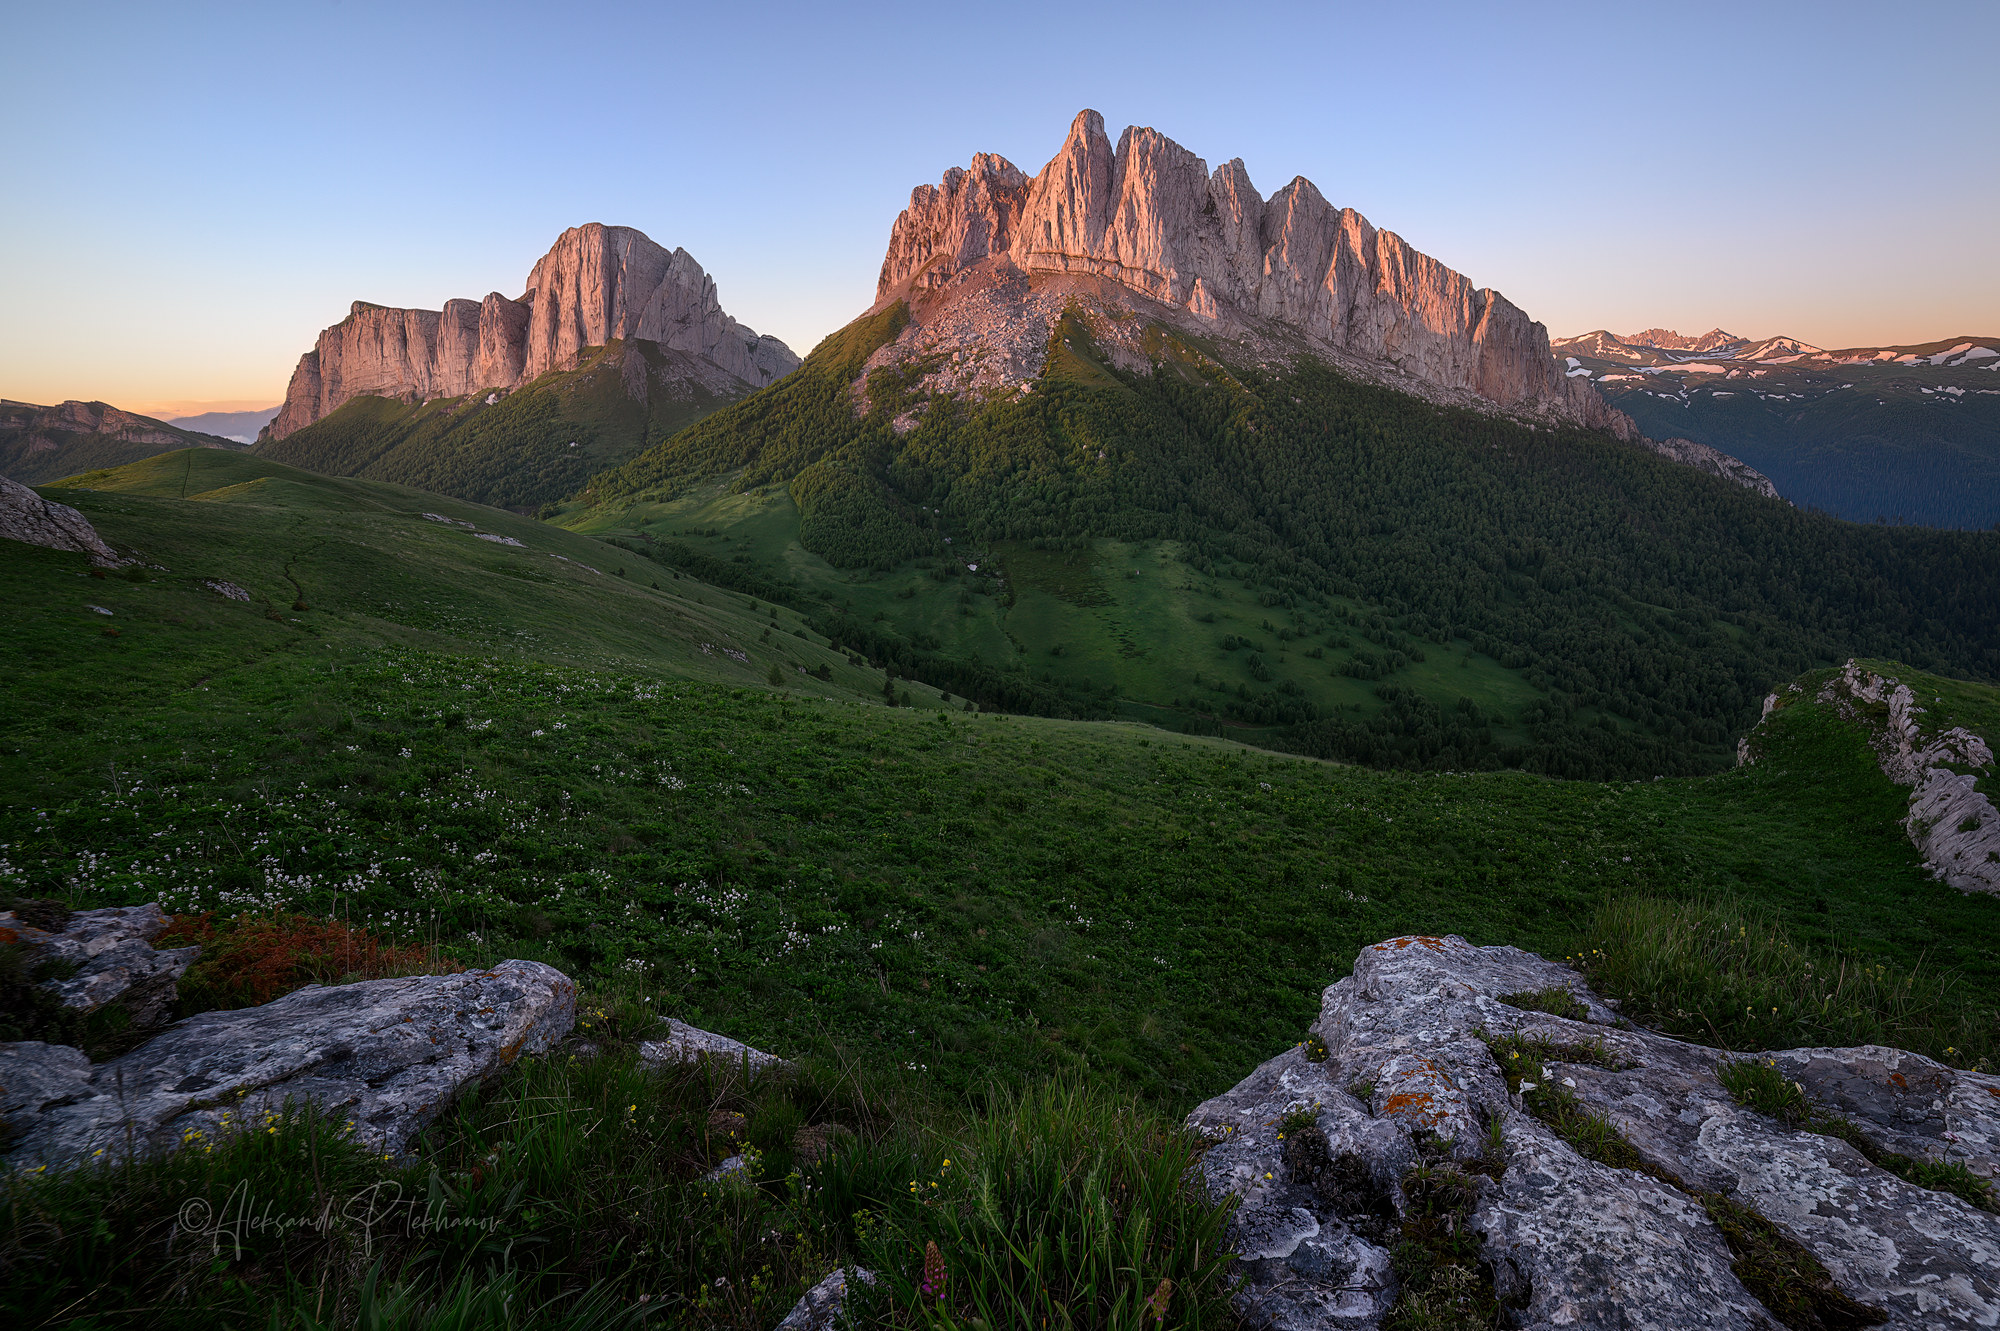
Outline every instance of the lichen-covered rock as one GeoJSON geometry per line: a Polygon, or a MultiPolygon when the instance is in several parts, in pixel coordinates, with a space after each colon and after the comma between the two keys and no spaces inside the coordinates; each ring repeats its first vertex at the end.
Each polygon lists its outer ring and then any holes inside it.
{"type": "Polygon", "coordinates": [[[1535,1327],[1689,1328],[1768,1328],[1767,1312],[1734,1276],[1730,1249],[1698,1200],[1646,1175],[1584,1160],[1534,1118],[1503,1113],[1508,1165],[1495,1191],[1475,1213],[1500,1296],[1520,1305],[1520,1325],[1535,1327]]]}
{"type": "Polygon", "coordinates": [[[790,1067],[788,1061],[728,1037],[696,1028],[677,1019],[668,1019],[669,1034],[665,1040],[641,1042],[640,1059],[650,1067],[705,1059],[740,1066],[746,1063],[752,1071],[790,1067]]]}
{"type": "Polygon", "coordinates": [[[1297,1047],[1263,1064],[1234,1089],[1195,1108],[1187,1122],[1215,1143],[1201,1158],[1202,1176],[1212,1198],[1237,1198],[1230,1234],[1246,1282],[1237,1296],[1238,1309],[1254,1326],[1293,1329],[1377,1326],[1395,1300],[1396,1286],[1390,1267],[1391,1226],[1380,1202],[1400,1197],[1396,1184],[1416,1157],[1407,1132],[1391,1121],[1371,1118],[1363,1105],[1333,1079],[1334,1064],[1312,1061],[1297,1047]],[[1309,1169],[1288,1166],[1282,1121],[1288,1113],[1310,1113],[1319,1136],[1309,1169]],[[1341,1172],[1337,1162],[1354,1162],[1356,1169],[1341,1172]]]}
{"type": "Polygon", "coordinates": [[[116,567],[121,562],[115,552],[103,541],[87,518],[75,508],[45,499],[25,485],[0,476],[0,538],[61,550],[85,554],[93,564],[103,567],[116,567]]]}
{"type": "Polygon", "coordinates": [[[23,945],[30,966],[53,961],[79,968],[65,978],[45,980],[39,985],[67,1008],[88,1013],[114,1002],[122,1003],[137,1026],[150,1026],[166,1018],[177,994],[177,982],[201,951],[198,946],[159,950],[150,942],[164,932],[170,922],[156,903],[141,905],[70,913],[59,930],[40,929],[11,912],[0,912],[0,940],[23,945]]]}
{"type": "MultiPolygon", "coordinates": [[[[1706,1203],[1718,1197],[1755,1213],[1816,1258],[1845,1297],[1882,1310],[1893,1327],[1990,1326],[2000,1322],[2000,1218],[1951,1194],[1911,1185],[1838,1138],[1795,1128],[1738,1105],[1716,1075],[1728,1055],[1632,1027],[1586,989],[1576,972],[1510,947],[1475,947],[1456,937],[1403,937],[1362,950],[1351,975],[1325,990],[1312,1044],[1284,1053],[1190,1115],[1188,1124],[1214,1141],[1201,1166],[1211,1196],[1239,1198],[1232,1234],[1246,1279],[1238,1307],[1258,1327],[1377,1327],[1397,1295],[1387,1256],[1412,1205],[1402,1183],[1420,1161],[1462,1161],[1461,1184],[1475,1192],[1465,1212],[1510,1325],[1539,1328],[1766,1327],[1776,1324],[1736,1271],[1741,1260],[1706,1203]],[[1582,1157],[1510,1090],[1493,1045],[1514,1036],[1541,1050],[1544,1073],[1623,1138],[1636,1169],[1582,1157]],[[1320,1268],[1316,1244],[1341,1254],[1320,1268]],[[1581,1020],[1535,1009],[1571,1007],[1581,1020]]],[[[1867,1047],[1781,1051],[1766,1055],[1827,1111],[1845,1115],[1877,1151],[1958,1164],[1990,1178],[2000,1149],[2000,1078],[1958,1071],[1906,1052],[1867,1047]]]]}
{"type": "Polygon", "coordinates": [[[810,1288],[777,1326],[775,1331],[832,1331],[838,1320],[850,1280],[872,1287],[877,1279],[871,1271],[857,1267],[837,1269],[810,1288]]]}
{"type": "Polygon", "coordinates": [[[195,1140],[207,1141],[307,1102],[352,1122],[354,1138],[386,1153],[398,1153],[466,1087],[502,1070],[522,1055],[546,1052],[572,1028],[576,1013],[575,985],[563,973],[541,963],[512,959],[489,970],[303,988],[257,1008],[200,1014],[181,1022],[132,1052],[95,1067],[80,1090],[17,1120],[7,1159],[16,1168],[63,1164],[128,1150],[168,1151],[195,1140]]]}
{"type": "Polygon", "coordinates": [[[86,1093],[92,1070],[90,1060],[80,1049],[35,1041],[0,1043],[0,1136],[15,1136],[39,1116],[86,1093]]]}
{"type": "MultiPolygon", "coordinates": [[[[1988,797],[1976,788],[1978,775],[1991,772],[1995,757],[1985,738],[1957,726],[1927,733],[1918,718],[1925,713],[1906,684],[1863,668],[1851,660],[1818,691],[1817,700],[1866,730],[1881,769],[1891,781],[1911,788],[1904,828],[1933,875],[1964,892],[2000,893],[2000,815],[1988,797]]],[[[1763,718],[1792,703],[1803,687],[1794,683],[1786,692],[1772,693],[1765,701],[1763,718]]],[[[1739,762],[1754,762],[1758,748],[1754,732],[1739,745],[1739,762]]]]}

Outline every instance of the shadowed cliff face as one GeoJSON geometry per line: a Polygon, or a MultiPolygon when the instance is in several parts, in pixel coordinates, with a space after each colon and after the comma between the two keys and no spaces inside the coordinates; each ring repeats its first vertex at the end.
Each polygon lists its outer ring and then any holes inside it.
{"type": "Polygon", "coordinates": [[[635,229],[592,224],[567,230],[533,268],[519,301],[491,292],[481,301],[451,299],[441,311],[388,308],[355,301],[346,320],[325,330],[294,371],[283,408],[261,438],[277,440],[321,418],[356,396],[371,395],[413,402],[516,387],[549,371],[573,368],[581,351],[619,339],[648,341],[702,358],[747,389],[762,387],[796,367],[799,359],[780,341],[743,327],[721,309],[714,282],[684,250],[666,250],[635,229]]]}
{"type": "Polygon", "coordinates": [[[1592,388],[1565,380],[1549,357],[1547,330],[1505,299],[1375,227],[1354,210],[1335,208],[1305,178],[1296,178],[1266,201],[1253,186],[1240,159],[1209,171],[1204,161],[1151,128],[1127,128],[1114,150],[1096,111],[1078,114],[1061,149],[1033,179],[996,154],[981,154],[934,186],[919,187],[895,224],[878,283],[877,300],[942,291],[958,273],[990,261],[1024,274],[1064,274],[1107,281],[1195,317],[1223,336],[1277,330],[1361,360],[1377,362],[1422,385],[1471,394],[1499,406],[1609,430],[1623,439],[1637,438],[1630,419],[1608,407],[1592,388]]]}

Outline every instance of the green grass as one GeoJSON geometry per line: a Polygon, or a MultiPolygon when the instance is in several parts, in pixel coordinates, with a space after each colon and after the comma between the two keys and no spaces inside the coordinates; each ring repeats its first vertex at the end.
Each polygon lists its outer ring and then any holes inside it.
{"type": "MultiPolygon", "coordinates": [[[[1924,878],[1897,825],[1898,791],[1810,750],[1699,781],[1568,783],[1523,775],[1394,775],[1250,752],[1142,727],[891,709],[665,673],[718,666],[668,637],[652,670],[314,635],[256,609],[176,587],[84,579],[80,560],[28,551],[11,561],[10,651],[26,662],[1,738],[0,853],[8,887],[81,905],[157,899],[176,909],[294,909],[390,923],[405,938],[435,938],[467,963],[515,953],[603,980],[643,972],[679,1014],[788,1052],[833,1039],[886,1061],[924,1065],[948,1085],[1084,1070],[1171,1104],[1231,1084],[1258,1059],[1299,1039],[1319,989],[1346,970],[1359,947],[1395,933],[1455,932],[1563,956],[1583,943],[1582,925],[1601,902],[1728,892],[1767,911],[1804,945],[1861,951],[1878,964],[1928,963],[1960,972],[1965,992],[1988,1002],[1999,975],[1996,902],[1964,897],[1924,878]],[[112,602],[128,633],[101,639],[85,596],[112,602]],[[170,623],[189,598],[217,628],[170,623]]],[[[565,631],[623,643],[625,605],[651,615],[655,596],[618,581],[565,631]]],[[[1767,1045],[1816,1043],[1821,1029],[1794,1013],[1795,1025],[1758,1028],[1767,1045]]],[[[452,578],[409,594],[417,607],[444,596],[452,578]]],[[[463,539],[471,559],[523,557],[463,539]]]]}
{"type": "MultiPolygon", "coordinates": [[[[934,1326],[1146,1328],[1159,1325],[1161,1316],[1188,1328],[1237,1325],[1227,1303],[1229,1254],[1224,1244],[1228,1208],[1198,1200],[1190,1184],[1202,1143],[1184,1130],[1099,1090],[1054,1082],[1000,1097],[955,1136],[938,1135],[900,1195],[863,1219],[859,1249],[869,1267],[886,1278],[870,1303],[895,1309],[911,1322],[934,1326]]],[[[854,1167],[838,1156],[820,1178],[854,1167]]]]}
{"type": "MultiPolygon", "coordinates": [[[[77,478],[50,492],[83,511],[110,541],[144,559],[144,581],[91,580],[75,558],[29,547],[11,548],[0,572],[18,616],[5,643],[28,663],[65,658],[81,672],[38,674],[44,683],[101,699],[189,687],[206,676],[269,658],[349,646],[395,643],[505,660],[666,669],[680,676],[735,683],[764,682],[773,664],[805,689],[801,669],[829,668],[831,679],[809,683],[820,696],[875,696],[882,673],[854,668],[792,613],[683,578],[622,550],[506,512],[377,482],[322,477],[254,455],[188,450],[77,478]],[[249,602],[231,601],[204,584],[228,581],[252,594],[249,602]],[[520,543],[512,546],[479,539],[473,529],[520,543]]],[[[936,690],[918,689],[919,700],[937,706],[936,690]]]]}
{"type": "Polygon", "coordinates": [[[471,1092],[421,1139],[411,1160],[389,1160],[355,1146],[348,1124],[301,1109],[278,1113],[167,1156],[0,1177],[0,1307],[19,1325],[203,1327],[221,1324],[459,1328],[669,1326],[766,1329],[829,1269],[860,1262],[884,1279],[859,1305],[904,1325],[986,1319],[989,1326],[1140,1327],[1144,1302],[1170,1281],[1172,1325],[1231,1325],[1220,1238],[1227,1211],[1192,1195],[1185,1181],[1200,1143],[1156,1112],[1099,1090],[1054,1085],[993,1095],[982,1105],[944,1104],[911,1087],[824,1064],[753,1078],[703,1064],[652,1072],[635,1065],[631,1043],[649,1028],[631,1007],[613,1012],[586,1003],[603,1056],[579,1056],[563,1047],[471,1092]],[[940,1299],[920,1292],[931,1247],[946,1274],[940,1299]],[[710,1179],[711,1166],[739,1152],[754,1162],[750,1174],[710,1179]],[[814,1133],[840,1144],[813,1164],[794,1157],[814,1133]]]}
{"type": "Polygon", "coordinates": [[[1229,706],[1273,690],[1359,722],[1380,716],[1388,706],[1377,690],[1382,677],[1450,708],[1469,700],[1496,745],[1519,745],[1530,739],[1520,715],[1542,695],[1523,677],[1461,639],[1417,647],[1422,656],[1386,676],[1341,673],[1342,667],[1385,654],[1367,624],[1371,608],[1350,598],[1334,598],[1326,614],[1302,616],[1265,605],[1258,590],[1200,572],[1175,541],[1091,541],[1077,548],[1050,549],[1029,540],[970,543],[961,535],[948,558],[907,560],[886,571],[836,568],[799,542],[800,512],[782,485],[739,489],[726,480],[699,484],[669,500],[640,502],[626,509],[565,508],[554,521],[580,533],[611,539],[677,541],[713,558],[744,565],[787,586],[803,605],[821,601],[949,656],[975,660],[1086,695],[1102,695],[1121,715],[1171,728],[1268,743],[1281,730],[1230,716],[1229,706]],[[1250,648],[1224,648],[1231,638],[1248,639],[1250,648]],[[1252,656],[1270,673],[1259,677],[1252,656]]]}
{"type": "Polygon", "coordinates": [[[622,371],[627,344],[616,341],[584,352],[573,370],[551,372],[489,402],[487,394],[410,404],[378,397],[356,397],[314,424],[259,447],[261,456],[330,475],[353,476],[407,485],[468,500],[530,511],[576,490],[594,473],[613,467],[741,394],[718,394],[684,383],[662,388],[657,376],[675,373],[678,355],[648,343],[633,344],[648,369],[648,386],[635,398],[622,371]]]}
{"type": "Polygon", "coordinates": [[[1608,902],[1595,913],[1577,958],[1595,990],[1623,1001],[1627,1016],[1686,1038],[1734,1050],[1878,1044],[1909,1049],[1957,1066],[1989,1068],[2000,1059],[2000,1027],[1992,988],[1932,964],[1921,953],[1912,961],[1895,963],[1802,944],[1767,911],[1734,900],[1712,901],[1633,898],[1608,902]]]}
{"type": "MultiPolygon", "coordinates": [[[[880,706],[881,672],[853,667],[787,609],[754,598],[702,584],[578,533],[373,482],[316,478],[261,459],[202,454],[153,460],[58,494],[147,561],[142,581],[93,577],[82,558],[13,544],[0,549],[9,706],[0,717],[0,891],[87,906],[159,900],[172,910],[333,915],[473,965],[512,955],[550,960],[581,979],[620,1043],[657,1012],[838,1069],[787,1110],[759,1090],[730,1101],[777,1170],[802,1122],[851,1120],[876,1173],[828,1183],[829,1195],[880,1201],[881,1180],[946,1140],[974,1155],[967,1105],[1057,1114],[1033,1087],[1059,1077],[1120,1124],[1167,1122],[1292,1043],[1361,946],[1396,934],[1453,932],[1557,955],[1618,954],[1612,902],[1731,900],[1791,948],[1883,976],[1940,973],[1920,1003],[1885,1010],[1886,1032],[1916,1047],[2000,994],[2000,902],[1957,894],[1925,877],[1900,828],[1903,793],[1880,776],[1859,732],[1815,706],[1791,706],[1766,725],[1758,764],[1710,778],[1595,784],[1508,773],[1395,773],[1317,763],[1138,725],[965,713],[920,690],[918,710],[880,706]],[[838,1087],[908,1085],[913,1112],[838,1087]],[[502,547],[420,516],[426,510],[523,542],[502,547]],[[835,679],[806,687],[795,666],[823,662],[835,679]],[[224,600],[206,579],[236,582],[256,599],[224,600]],[[767,687],[773,662],[801,686],[767,687]]],[[[613,1266],[653,1245],[633,1277],[677,1292],[676,1321],[766,1327],[807,1280],[864,1242],[853,1211],[800,1221],[781,1178],[742,1203],[697,1197],[711,1147],[673,1136],[695,1111],[615,1059],[571,1069],[558,1061],[482,1091],[439,1135],[427,1160],[460,1206],[508,1207],[513,1266],[477,1254],[380,1271],[377,1301],[434,1307],[516,1279],[521,1309],[622,1279],[613,1266]],[[541,1095],[582,1108],[489,1194],[485,1160],[541,1095]],[[660,1107],[646,1137],[610,1128],[645,1093],[660,1107]]],[[[243,1177],[193,1174],[206,1153],[133,1190],[156,1200],[92,1239],[37,1317],[77,1299],[154,1318],[179,1287],[235,1317],[277,1302],[327,1321],[371,1269],[351,1252],[270,1251],[243,1266],[178,1254],[158,1272],[137,1270],[170,1195],[243,1177]]],[[[1738,978],[1774,968],[1764,953],[1727,963],[1689,944],[1670,967],[1592,971],[1613,992],[1635,976],[1627,1007],[1770,1048],[1851,1037],[1868,1005],[1833,1023],[1801,987],[1774,1016],[1731,1017],[1738,978]]],[[[290,1166],[301,1206],[383,1176],[325,1146],[324,1163],[290,1166]]],[[[104,1194],[85,1178],[57,1230],[16,1213],[15,1251],[90,1232],[104,1194]]],[[[1625,934],[1656,951],[1707,926],[1669,914],[1625,934]]],[[[1141,1173],[1179,1148],[1158,1141],[1127,1161],[1141,1173]]],[[[1035,1294],[1019,1268],[990,1288],[1035,1294]]]]}

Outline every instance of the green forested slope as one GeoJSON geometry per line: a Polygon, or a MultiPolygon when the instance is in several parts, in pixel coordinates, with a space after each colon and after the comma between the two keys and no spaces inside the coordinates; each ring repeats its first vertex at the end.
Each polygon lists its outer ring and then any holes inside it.
{"type": "Polygon", "coordinates": [[[377,397],[357,397],[310,426],[258,446],[258,455],[321,473],[387,481],[486,504],[528,511],[572,492],[596,471],[619,463],[731,399],[681,381],[665,387],[657,379],[664,360],[658,347],[639,345],[651,378],[635,395],[623,376],[623,342],[587,350],[575,370],[551,373],[490,402],[485,395],[410,404],[377,397]]]}
{"type": "Polygon", "coordinates": [[[848,381],[904,318],[900,306],[830,337],[797,373],[593,480],[559,521],[583,530],[647,539],[669,561],[701,550],[767,585],[788,585],[804,607],[860,620],[846,637],[891,638],[1104,699],[1106,705],[1192,727],[1247,726],[1260,742],[1380,763],[1458,768],[1505,765],[1576,776],[1683,774],[1722,765],[1771,684],[1850,655],[1896,656],[1923,667],[1987,679],[2000,672],[2000,535],[1856,526],[1778,503],[1593,433],[1537,430],[1362,385],[1308,362],[1285,374],[1229,369],[1166,336],[1155,375],[1120,375],[1097,357],[1081,319],[1065,320],[1047,372],[1027,397],[983,404],[917,400],[894,371],[870,375],[868,416],[855,419],[848,381]],[[891,420],[920,410],[917,427],[899,435],[891,420]]]}

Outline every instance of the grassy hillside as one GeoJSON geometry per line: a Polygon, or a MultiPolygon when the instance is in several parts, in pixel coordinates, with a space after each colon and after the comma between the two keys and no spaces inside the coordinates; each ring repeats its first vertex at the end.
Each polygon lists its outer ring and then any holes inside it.
{"type": "Polygon", "coordinates": [[[43,485],[86,470],[115,467],[167,452],[196,447],[236,451],[246,447],[234,441],[92,403],[106,429],[90,430],[74,428],[79,422],[63,418],[62,410],[9,402],[0,404],[0,475],[27,485],[43,485]]]}
{"type": "MultiPolygon", "coordinates": [[[[49,490],[147,563],[129,577],[95,577],[82,557],[0,542],[0,645],[10,705],[0,712],[0,896],[56,897],[75,907],[153,901],[233,929],[326,915],[469,964],[535,956],[577,975],[598,1058],[537,1058],[469,1093],[427,1137],[415,1164],[366,1155],[310,1114],[168,1161],[8,1179],[0,1192],[1,1306],[25,1326],[89,1315],[102,1325],[624,1325],[644,1311],[675,1327],[769,1327],[834,1261],[863,1260],[902,1279],[936,1238],[963,1286],[998,1280],[935,1222],[999,1194],[1031,1244],[1064,1218],[1131,1201],[1135,1170],[1174,1186],[1192,1149],[1173,1121],[1297,1038],[1360,946],[1394,934],[1450,931],[1563,956],[1592,948],[1593,980],[1652,1022],[1737,1049],[1884,1039],[1968,1066],[1999,1055],[2000,900],[1964,897],[1924,877],[1899,826],[1904,793],[1881,777],[1860,733],[1817,705],[1793,705],[1766,722],[1758,764],[1713,776],[1596,784],[1512,772],[1410,773],[1347,767],[1129,723],[981,713],[900,680],[915,706],[883,706],[883,674],[828,646],[796,615],[580,535],[461,501],[199,450],[84,478],[89,487],[49,490]],[[185,1206],[250,1195],[272,1215],[346,1217],[351,1200],[386,1189],[487,1227],[383,1227],[357,1266],[357,1226],[245,1227],[242,1249],[160,1248],[185,1206]],[[640,1073],[631,1048],[668,1014],[807,1062],[789,1085],[640,1073]],[[726,1122],[764,1150],[757,1187],[717,1187],[704,1175],[738,1144],[726,1122]],[[805,1124],[858,1129],[864,1144],[804,1167],[805,1124]],[[909,1198],[915,1178],[938,1180],[938,1211],[909,1198]]],[[[1021,549],[1018,576],[1066,605],[1095,598],[1067,553],[1021,549]]],[[[2000,715],[2000,690],[1893,668],[1966,722],[2000,715]]],[[[1072,1314],[1099,1249],[1080,1242],[1042,1266],[1072,1314]]],[[[744,506],[743,531],[784,516],[772,494],[689,498],[744,506]]],[[[1152,1219],[1169,1237],[1215,1222],[1186,1199],[1152,1219]]],[[[1180,1299],[1220,1300],[1221,1284],[1175,1266],[1180,1299]]],[[[683,557],[749,578],[716,537],[683,557]]]]}
{"type": "Polygon", "coordinates": [[[958,665],[1063,693],[1073,714],[1122,715],[1331,758],[1449,770],[1512,767],[1578,777],[1684,775],[1721,768],[1771,685],[1854,654],[1898,656],[1928,668],[1986,679],[2000,672],[2000,535],[1863,528],[1777,503],[1598,435],[1533,429],[1359,385],[1310,362],[1284,373],[1229,369],[1162,332],[1157,374],[1121,375],[1098,358],[1082,319],[1064,321],[1049,370],[1026,397],[981,403],[920,400],[896,371],[870,375],[867,417],[856,419],[850,384],[868,355],[901,327],[899,306],[829,337],[797,373],[593,480],[556,521],[790,599],[836,637],[868,635],[877,655],[901,643],[910,671],[980,697],[958,665]]]}
{"type": "Polygon", "coordinates": [[[258,448],[261,456],[326,474],[381,480],[527,512],[574,491],[592,474],[621,462],[734,398],[686,382],[662,383],[660,373],[673,371],[673,355],[647,343],[636,348],[645,360],[649,378],[635,390],[626,383],[623,342],[587,350],[575,370],[547,374],[509,394],[435,400],[417,406],[378,397],[357,397],[315,424],[258,448]]]}
{"type": "Polygon", "coordinates": [[[1741,895],[1811,942],[1960,967],[1985,994],[2000,988],[2000,902],[1966,899],[1923,878],[1897,824],[1903,795],[1876,773],[1863,742],[1816,709],[1792,709],[1769,746],[1797,756],[1714,777],[1600,785],[1511,773],[1414,775],[1334,766],[1128,724],[970,714],[917,689],[928,710],[880,706],[881,675],[843,659],[768,609],[687,579],[618,578],[607,546],[506,515],[361,482],[318,480],[243,457],[197,478],[230,483],[173,499],[172,458],[64,492],[114,541],[166,566],[143,582],[91,579],[79,558],[10,545],[0,571],[14,615],[0,632],[12,675],[0,840],[11,889],[97,902],[161,898],[176,910],[327,910],[438,940],[464,959],[544,955],[601,986],[637,975],[676,1013],[785,1050],[836,1042],[864,1057],[927,1066],[952,1087],[1055,1068],[1090,1069],[1177,1105],[1222,1088],[1306,1023],[1318,992],[1364,943],[1396,932],[1447,931],[1564,954],[1596,905],[1620,893],[1741,895]],[[413,514],[423,506],[525,543],[507,548],[413,514]],[[228,578],[257,599],[229,602],[201,581],[228,578]],[[825,662],[830,684],[798,674],[825,662]]]}
{"type": "MultiPolygon", "coordinates": [[[[823,695],[879,697],[883,678],[803,633],[799,616],[672,575],[597,542],[510,513],[377,482],[319,476],[255,455],[188,450],[105,472],[89,473],[47,493],[81,509],[120,550],[146,562],[105,580],[87,579],[58,553],[9,544],[5,567],[16,607],[8,642],[31,666],[72,636],[91,643],[100,661],[92,670],[34,669],[15,682],[25,703],[44,685],[110,701],[127,689],[181,688],[200,676],[301,652],[398,644],[504,661],[529,659],[587,666],[664,668],[717,683],[767,682],[772,665],[803,681],[801,669],[827,672],[811,682],[823,695]],[[230,583],[251,599],[234,601],[209,584],[230,583]],[[60,595],[31,595],[22,579],[53,579],[32,584],[60,595]]],[[[935,691],[915,691],[935,705],[935,691]]]]}

